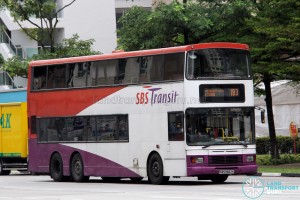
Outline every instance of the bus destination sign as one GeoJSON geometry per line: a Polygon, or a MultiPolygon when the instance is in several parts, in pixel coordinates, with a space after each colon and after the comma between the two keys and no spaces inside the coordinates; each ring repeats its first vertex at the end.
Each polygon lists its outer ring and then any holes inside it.
{"type": "Polygon", "coordinates": [[[244,85],[242,84],[226,84],[222,85],[218,84],[202,84],[204,85],[200,85],[200,102],[203,103],[213,103],[240,102],[244,102],[245,100],[245,92],[244,85]]]}
{"type": "Polygon", "coordinates": [[[224,88],[226,89],[218,88],[205,88],[204,95],[206,97],[238,97],[239,95],[239,88],[224,88]]]}

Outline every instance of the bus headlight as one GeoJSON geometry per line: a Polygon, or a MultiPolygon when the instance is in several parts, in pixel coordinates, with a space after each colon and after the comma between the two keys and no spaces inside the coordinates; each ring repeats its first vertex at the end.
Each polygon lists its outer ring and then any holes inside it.
{"type": "Polygon", "coordinates": [[[202,157],[191,157],[191,162],[194,163],[200,163],[200,164],[204,163],[204,158],[202,157]]]}
{"type": "Polygon", "coordinates": [[[255,156],[253,155],[249,156],[247,156],[246,159],[247,162],[254,162],[255,160],[255,156]]]}

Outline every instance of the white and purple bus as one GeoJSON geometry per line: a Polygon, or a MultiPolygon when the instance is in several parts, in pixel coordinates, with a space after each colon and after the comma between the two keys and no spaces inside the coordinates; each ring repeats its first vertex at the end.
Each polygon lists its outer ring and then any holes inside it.
{"type": "Polygon", "coordinates": [[[167,48],[69,58],[38,61],[31,62],[29,66],[28,107],[29,131],[29,171],[37,173],[47,173],[56,181],[72,180],[78,182],[87,180],[91,176],[99,176],[105,181],[118,180],[122,178],[129,178],[133,181],[139,181],[146,177],[153,184],[163,184],[171,177],[193,176],[219,183],[226,181],[228,175],[237,174],[249,175],[257,173],[254,122],[254,95],[248,45],[242,44],[221,42],[219,43],[207,43],[167,48]]]}

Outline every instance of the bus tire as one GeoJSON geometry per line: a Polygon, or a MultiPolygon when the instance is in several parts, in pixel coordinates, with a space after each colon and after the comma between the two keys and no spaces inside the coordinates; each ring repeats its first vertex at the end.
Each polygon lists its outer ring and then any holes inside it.
{"type": "Polygon", "coordinates": [[[211,177],[211,181],[216,184],[219,184],[223,183],[227,180],[228,176],[229,175],[214,175],[211,177]]]}
{"type": "Polygon", "coordinates": [[[84,176],[84,165],[81,157],[79,153],[77,153],[72,157],[71,164],[71,174],[72,180],[74,180],[76,182],[83,182],[88,180],[89,178],[89,176],[84,176]]]}
{"type": "Polygon", "coordinates": [[[10,170],[3,170],[3,165],[1,159],[0,161],[0,175],[9,175],[10,174],[10,170]]]}
{"type": "Polygon", "coordinates": [[[63,176],[63,164],[62,159],[59,153],[55,153],[51,158],[50,163],[50,175],[52,179],[56,182],[60,182],[65,181],[66,177],[63,176]]]}
{"type": "Polygon", "coordinates": [[[156,153],[155,153],[151,155],[150,156],[150,157],[147,164],[147,170],[148,178],[150,182],[150,183],[160,185],[158,184],[163,184],[167,182],[168,182],[169,178],[168,176],[163,176],[163,165],[161,157],[156,153]]]}

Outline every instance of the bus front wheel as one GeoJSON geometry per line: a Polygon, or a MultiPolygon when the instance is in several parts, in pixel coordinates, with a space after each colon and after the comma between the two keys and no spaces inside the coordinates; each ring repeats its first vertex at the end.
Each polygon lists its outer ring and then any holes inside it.
{"type": "Polygon", "coordinates": [[[166,183],[169,179],[169,177],[167,176],[163,176],[163,165],[161,157],[157,154],[155,153],[151,155],[148,161],[147,168],[147,172],[149,181],[153,184],[162,184],[166,183]]]}
{"type": "Polygon", "coordinates": [[[82,159],[80,155],[78,153],[74,155],[71,162],[71,173],[72,179],[76,182],[81,182],[86,181],[90,178],[88,176],[84,176],[84,167],[82,159]]]}
{"type": "Polygon", "coordinates": [[[211,181],[216,184],[218,184],[222,183],[226,181],[228,177],[228,175],[215,175],[211,177],[211,181]]]}
{"type": "Polygon", "coordinates": [[[62,159],[59,153],[55,153],[51,158],[50,163],[50,175],[52,179],[56,182],[61,182],[65,180],[67,178],[63,176],[63,164],[62,159]]]}

